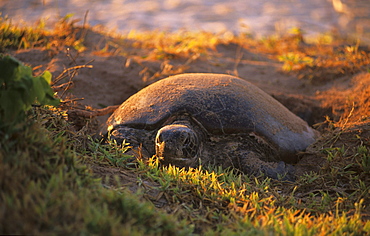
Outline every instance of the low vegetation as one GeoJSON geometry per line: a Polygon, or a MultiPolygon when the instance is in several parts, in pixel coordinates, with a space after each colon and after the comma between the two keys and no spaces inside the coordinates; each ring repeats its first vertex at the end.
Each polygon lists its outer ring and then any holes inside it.
{"type": "MultiPolygon", "coordinates": [[[[162,167],[155,158],[148,160],[142,159],[140,153],[128,154],[129,144],[118,144],[112,141],[107,146],[92,138],[91,119],[85,119],[82,127],[76,127],[67,118],[69,104],[62,100],[59,107],[56,99],[43,100],[43,95],[50,96],[50,79],[47,71],[37,75],[30,75],[32,69],[8,56],[1,56],[2,65],[15,64],[23,69],[22,76],[26,76],[30,81],[45,81],[35,87],[36,95],[19,100],[24,106],[16,110],[20,120],[8,122],[9,82],[19,81],[19,77],[14,74],[1,78],[0,93],[0,223],[0,234],[37,234],[162,235],[241,235],[365,235],[370,233],[369,215],[370,211],[370,132],[368,86],[352,95],[358,106],[342,109],[341,118],[335,121],[329,119],[325,122],[325,135],[304,154],[322,157],[323,164],[319,171],[303,173],[294,183],[243,174],[235,170],[209,166],[201,166],[195,169],[182,169],[172,166],[162,167]]],[[[184,33],[164,34],[159,32],[134,33],[114,38],[101,48],[99,53],[121,54],[120,47],[129,47],[136,56],[153,60],[190,59],[212,60],[217,54],[214,49],[218,44],[237,44],[262,53],[275,60],[284,61],[283,73],[297,73],[300,78],[312,82],[324,83],[330,76],[342,73],[349,74],[369,70],[369,53],[358,44],[349,47],[341,41],[307,44],[300,33],[280,38],[273,38],[257,41],[248,36],[216,35],[205,33],[184,33]]],[[[40,26],[32,28],[14,26],[5,19],[0,22],[0,50],[9,55],[14,49],[42,47],[54,52],[66,47],[72,47],[81,52],[88,48],[83,36],[88,27],[75,27],[74,22],[67,16],[59,21],[54,29],[48,30],[40,26]]],[[[23,86],[31,90],[32,85],[24,80],[23,86]]]]}

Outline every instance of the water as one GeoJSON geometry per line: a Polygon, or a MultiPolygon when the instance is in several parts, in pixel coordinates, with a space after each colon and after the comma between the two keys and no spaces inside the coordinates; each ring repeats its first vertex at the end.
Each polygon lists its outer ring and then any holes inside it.
{"type": "Polygon", "coordinates": [[[333,31],[359,36],[365,41],[369,41],[370,25],[370,0],[235,0],[231,1],[219,0],[190,0],[186,1],[178,0],[0,0],[0,11],[3,15],[7,15],[15,22],[26,22],[26,24],[33,24],[41,18],[50,19],[46,22],[51,22],[59,16],[64,16],[70,13],[74,13],[76,18],[83,18],[88,10],[88,24],[93,25],[101,25],[124,34],[132,30],[142,31],[156,29],[170,31],[184,29],[193,31],[204,30],[218,33],[228,31],[235,33],[247,32],[259,37],[273,34],[286,32],[293,27],[299,27],[308,35],[316,35],[324,32],[333,31]]]}

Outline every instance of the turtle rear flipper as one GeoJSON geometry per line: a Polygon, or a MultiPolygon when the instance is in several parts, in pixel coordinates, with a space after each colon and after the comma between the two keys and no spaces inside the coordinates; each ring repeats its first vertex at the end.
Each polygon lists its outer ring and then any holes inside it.
{"type": "Polygon", "coordinates": [[[295,180],[295,169],[292,165],[284,163],[285,162],[281,161],[277,164],[277,166],[276,168],[272,168],[268,166],[261,166],[261,172],[267,176],[273,179],[276,179],[284,181],[289,181],[294,182],[295,180]]]}

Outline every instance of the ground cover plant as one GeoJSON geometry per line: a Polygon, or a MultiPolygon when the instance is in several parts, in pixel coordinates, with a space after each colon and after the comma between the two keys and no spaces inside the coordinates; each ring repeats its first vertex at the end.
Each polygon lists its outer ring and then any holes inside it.
{"type": "MultiPolygon", "coordinates": [[[[186,235],[196,234],[209,235],[267,235],[365,235],[370,233],[369,213],[370,169],[370,82],[368,49],[356,42],[337,40],[307,44],[300,32],[276,38],[256,40],[247,35],[240,35],[181,32],[166,34],[160,32],[134,33],[119,36],[85,25],[77,27],[74,20],[67,16],[58,21],[54,29],[15,27],[3,18],[0,28],[4,35],[0,42],[2,52],[24,62],[28,72],[28,78],[42,78],[50,72],[53,76],[49,86],[35,88],[39,92],[52,88],[62,103],[42,107],[31,98],[33,106],[18,110],[23,116],[16,124],[8,125],[4,122],[6,113],[0,108],[1,127],[0,152],[0,234],[39,234],[186,235]],[[243,174],[234,169],[222,169],[216,166],[203,166],[193,169],[180,169],[173,166],[161,167],[155,158],[146,159],[140,151],[131,150],[128,144],[118,144],[112,141],[107,146],[92,137],[97,128],[97,116],[109,111],[98,107],[118,104],[142,87],[166,76],[185,72],[207,72],[228,73],[252,79],[288,107],[295,107],[295,112],[310,121],[324,135],[303,153],[297,167],[300,171],[296,182],[287,182],[243,174]],[[96,91],[91,95],[80,87],[91,87],[97,74],[100,89],[117,80],[121,77],[119,92],[109,87],[109,93],[117,94],[125,90],[126,95],[113,100],[105,99],[96,91]],[[299,90],[300,94],[291,94],[291,90],[299,90]],[[274,83],[273,78],[278,78],[279,82],[274,83]]],[[[8,86],[3,81],[1,87],[1,99],[8,86]]]]}

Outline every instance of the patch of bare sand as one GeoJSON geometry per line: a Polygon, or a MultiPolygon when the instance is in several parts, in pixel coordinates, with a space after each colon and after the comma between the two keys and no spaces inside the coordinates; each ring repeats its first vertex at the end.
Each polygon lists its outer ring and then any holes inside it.
{"type": "Polygon", "coordinates": [[[370,147],[370,73],[359,73],[345,80],[336,81],[328,90],[317,93],[316,99],[321,102],[323,107],[330,107],[332,116],[339,122],[332,122],[332,130],[328,131],[322,132],[322,137],[315,143],[306,149],[306,152],[302,154],[302,158],[297,167],[297,174],[301,175],[306,172],[313,171],[318,171],[322,169],[329,169],[327,168],[323,150],[327,149],[340,148],[345,150],[347,156],[355,156],[356,147],[360,146],[370,147]]]}
{"type": "MultiPolygon", "coordinates": [[[[145,85],[141,79],[140,73],[144,68],[137,63],[133,62],[122,56],[98,56],[91,53],[84,53],[80,54],[73,52],[62,51],[55,55],[51,52],[46,51],[42,49],[33,49],[29,50],[19,50],[13,55],[18,59],[33,67],[38,67],[37,71],[49,70],[53,74],[53,78],[56,78],[69,68],[78,67],[83,67],[78,70],[71,70],[65,73],[66,77],[57,84],[67,83],[72,76],[72,84],[67,93],[64,94],[63,90],[57,93],[64,99],[67,99],[71,97],[78,98],[81,104],[95,108],[100,108],[112,105],[117,105],[139,90],[145,85]],[[92,68],[84,67],[87,65],[92,66],[92,68]]],[[[104,122],[107,116],[100,118],[100,122],[104,122]]]]}

